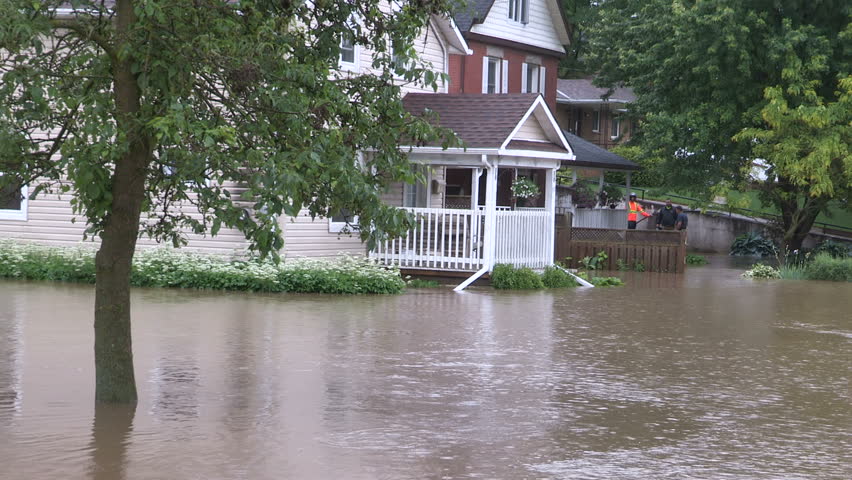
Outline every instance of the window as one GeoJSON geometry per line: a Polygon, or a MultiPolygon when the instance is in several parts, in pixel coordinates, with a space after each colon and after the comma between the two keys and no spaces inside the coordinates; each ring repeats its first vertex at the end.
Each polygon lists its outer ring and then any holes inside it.
{"type": "Polygon", "coordinates": [[[422,182],[418,182],[413,184],[405,184],[403,191],[403,206],[411,208],[424,208],[428,207],[428,198],[429,196],[427,184],[422,182]]]}
{"type": "Polygon", "coordinates": [[[482,93],[507,93],[508,87],[508,60],[506,60],[495,57],[487,56],[483,58],[483,76],[482,93]]]}
{"type": "Polygon", "coordinates": [[[346,209],[342,209],[337,215],[332,216],[329,220],[329,233],[345,233],[359,230],[358,223],[358,215],[352,215],[350,211],[346,209]]]}
{"type": "Polygon", "coordinates": [[[522,64],[522,93],[544,93],[545,89],[545,67],[535,64],[527,63],[522,64]]]}
{"type": "Polygon", "coordinates": [[[514,21],[521,22],[525,24],[529,23],[529,0],[509,0],[509,7],[508,18],[514,21]]]}
{"type": "MultiPolygon", "coordinates": [[[[27,187],[23,185],[21,181],[19,180],[0,188],[0,219],[13,220],[27,220],[27,187]]],[[[0,176],[4,176],[1,171],[0,176]]]]}
{"type": "Polygon", "coordinates": [[[499,67],[499,60],[489,56],[487,66],[487,88],[485,93],[498,93],[498,86],[497,82],[499,67]]]}
{"type": "Polygon", "coordinates": [[[621,132],[620,131],[620,117],[613,116],[611,120],[611,128],[610,135],[613,140],[620,136],[621,132]]]}
{"type": "Polygon", "coordinates": [[[600,130],[600,110],[595,110],[592,115],[593,115],[592,124],[592,131],[595,132],[599,132],[600,130]]]}
{"type": "Polygon", "coordinates": [[[358,66],[358,47],[354,41],[354,34],[350,33],[346,33],[341,39],[340,46],[340,59],[339,63],[341,68],[347,70],[357,70],[358,66]]]}

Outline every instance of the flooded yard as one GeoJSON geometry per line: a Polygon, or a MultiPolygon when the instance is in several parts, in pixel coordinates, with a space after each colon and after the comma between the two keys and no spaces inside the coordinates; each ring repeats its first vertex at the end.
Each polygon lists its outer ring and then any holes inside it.
{"type": "Polygon", "coordinates": [[[849,381],[852,358],[852,283],[747,280],[723,264],[689,269],[685,275],[630,273],[625,287],[510,293],[481,288],[457,294],[445,289],[424,289],[397,296],[270,295],[154,289],[133,291],[134,348],[140,399],[137,408],[94,407],[92,286],[0,281],[0,479],[440,479],[444,478],[559,479],[852,479],[852,404],[849,381]]]}

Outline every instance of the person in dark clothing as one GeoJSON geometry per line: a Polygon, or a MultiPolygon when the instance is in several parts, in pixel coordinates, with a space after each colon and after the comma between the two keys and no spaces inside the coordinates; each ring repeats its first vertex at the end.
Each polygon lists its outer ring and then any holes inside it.
{"type": "Polygon", "coordinates": [[[666,205],[659,212],[657,218],[656,227],[659,231],[661,229],[668,230],[674,230],[677,218],[677,214],[670,199],[666,199],[666,205]]]}
{"type": "Polygon", "coordinates": [[[677,214],[675,226],[675,229],[679,231],[682,230],[687,230],[688,222],[688,218],[686,214],[683,210],[683,206],[676,206],[675,210],[677,214]]]}

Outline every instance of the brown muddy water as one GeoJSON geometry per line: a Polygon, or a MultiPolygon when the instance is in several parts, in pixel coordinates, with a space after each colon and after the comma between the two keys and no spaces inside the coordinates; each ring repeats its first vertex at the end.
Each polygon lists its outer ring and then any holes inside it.
{"type": "Polygon", "coordinates": [[[852,410],[849,381],[852,358],[852,284],[745,280],[736,269],[712,265],[688,270],[687,274],[628,274],[628,287],[513,293],[476,289],[458,295],[447,290],[421,290],[398,296],[335,296],[267,295],[151,289],[134,291],[133,301],[135,356],[140,399],[137,408],[94,407],[91,286],[0,281],[0,479],[458,479],[852,479],[852,410]]]}

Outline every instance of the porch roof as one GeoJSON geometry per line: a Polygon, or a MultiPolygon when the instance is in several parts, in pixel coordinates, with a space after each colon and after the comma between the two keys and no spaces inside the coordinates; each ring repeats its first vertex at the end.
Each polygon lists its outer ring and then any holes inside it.
{"type": "Polygon", "coordinates": [[[578,136],[566,131],[562,131],[576,156],[576,160],[570,162],[570,166],[583,166],[594,167],[612,170],[639,170],[639,165],[627,159],[600,147],[578,136]]]}
{"type": "MultiPolygon", "coordinates": [[[[462,141],[467,149],[494,149],[504,153],[512,151],[542,152],[563,155],[565,160],[573,158],[571,148],[540,94],[429,94],[409,93],[403,99],[403,105],[408,112],[416,116],[436,115],[439,126],[453,130],[462,141]],[[520,134],[521,127],[536,124],[542,136],[529,137],[520,134]]],[[[428,146],[440,146],[439,141],[428,146]]]]}

